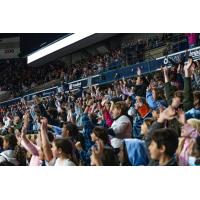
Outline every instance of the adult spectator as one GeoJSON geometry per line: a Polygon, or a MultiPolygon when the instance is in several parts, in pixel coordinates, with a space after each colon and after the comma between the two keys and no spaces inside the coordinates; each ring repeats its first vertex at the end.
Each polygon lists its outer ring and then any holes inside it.
{"type": "Polygon", "coordinates": [[[117,102],[114,104],[113,102],[112,111],[112,116],[114,120],[112,124],[111,129],[112,129],[114,133],[114,137],[121,138],[121,139],[126,138],[131,138],[132,136],[132,125],[130,120],[127,116],[127,107],[126,103],[121,101],[122,102],[117,102]]]}
{"type": "Polygon", "coordinates": [[[194,48],[198,43],[198,34],[196,33],[186,33],[185,36],[187,37],[189,49],[194,48]]]}

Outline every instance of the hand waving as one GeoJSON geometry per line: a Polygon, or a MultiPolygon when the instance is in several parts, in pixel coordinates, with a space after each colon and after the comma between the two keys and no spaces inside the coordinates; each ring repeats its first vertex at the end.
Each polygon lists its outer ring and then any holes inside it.
{"type": "Polygon", "coordinates": [[[182,124],[184,125],[186,123],[186,119],[184,111],[181,109],[179,109],[177,113],[178,115],[178,121],[182,124]]]}
{"type": "Polygon", "coordinates": [[[161,112],[159,117],[158,122],[162,123],[166,120],[171,120],[175,118],[176,114],[176,110],[173,108],[171,107],[173,106],[170,106],[167,108],[162,112],[161,112]]]}
{"type": "Polygon", "coordinates": [[[139,66],[137,69],[137,75],[140,76],[141,76],[141,70],[139,66]]]}
{"type": "Polygon", "coordinates": [[[97,147],[98,148],[93,147],[92,150],[91,161],[91,165],[99,166],[103,164],[102,163],[101,159],[103,155],[104,145],[102,140],[98,140],[96,141],[97,147]]]}
{"type": "Polygon", "coordinates": [[[41,128],[43,129],[47,129],[47,126],[48,122],[47,118],[42,118],[41,121],[41,128]]]}
{"type": "Polygon", "coordinates": [[[184,67],[185,77],[190,77],[191,75],[191,68],[193,64],[193,61],[191,57],[190,59],[189,57],[188,62],[184,67]]]}

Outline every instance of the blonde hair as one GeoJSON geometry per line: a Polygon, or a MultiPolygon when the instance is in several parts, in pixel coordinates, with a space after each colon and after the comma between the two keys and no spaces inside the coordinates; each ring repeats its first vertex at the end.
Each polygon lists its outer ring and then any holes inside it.
{"type": "Polygon", "coordinates": [[[188,120],[187,119],[187,123],[197,130],[199,133],[200,131],[200,120],[193,118],[192,118],[188,120]]]}

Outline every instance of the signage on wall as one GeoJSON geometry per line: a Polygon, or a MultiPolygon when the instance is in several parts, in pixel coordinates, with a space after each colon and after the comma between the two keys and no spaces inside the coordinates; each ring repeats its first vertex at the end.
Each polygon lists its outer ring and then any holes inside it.
{"type": "Polygon", "coordinates": [[[190,56],[194,59],[192,60],[200,60],[200,47],[196,47],[196,48],[191,49],[184,51],[183,51],[169,55],[165,57],[162,57],[155,60],[159,60],[163,59],[163,63],[164,65],[168,65],[170,63],[170,59],[171,60],[176,63],[181,62],[179,61],[186,57],[190,56]]]}
{"type": "Polygon", "coordinates": [[[8,59],[19,58],[20,50],[20,48],[12,48],[10,49],[0,49],[0,59],[8,59]]]}
{"type": "Polygon", "coordinates": [[[20,53],[20,37],[15,37],[11,38],[4,38],[0,40],[0,59],[9,59],[18,58],[20,53]]]}
{"type": "Polygon", "coordinates": [[[78,83],[73,83],[69,84],[69,90],[71,90],[76,89],[81,87],[82,83],[80,82],[76,82],[78,83]]]}

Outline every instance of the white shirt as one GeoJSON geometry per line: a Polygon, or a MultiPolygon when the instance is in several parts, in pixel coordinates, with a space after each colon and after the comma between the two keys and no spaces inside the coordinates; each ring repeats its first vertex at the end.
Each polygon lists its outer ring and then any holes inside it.
{"type": "Polygon", "coordinates": [[[55,163],[54,166],[76,166],[71,160],[67,159],[61,160],[63,159],[57,158],[55,163]]]}
{"type": "Polygon", "coordinates": [[[123,139],[126,138],[131,138],[132,136],[132,125],[130,120],[127,116],[123,115],[113,122],[111,127],[115,133],[117,138],[123,139]]]}
{"type": "Polygon", "coordinates": [[[5,123],[4,128],[8,128],[9,127],[11,123],[11,119],[8,117],[4,117],[3,119],[4,125],[5,123]]]}

